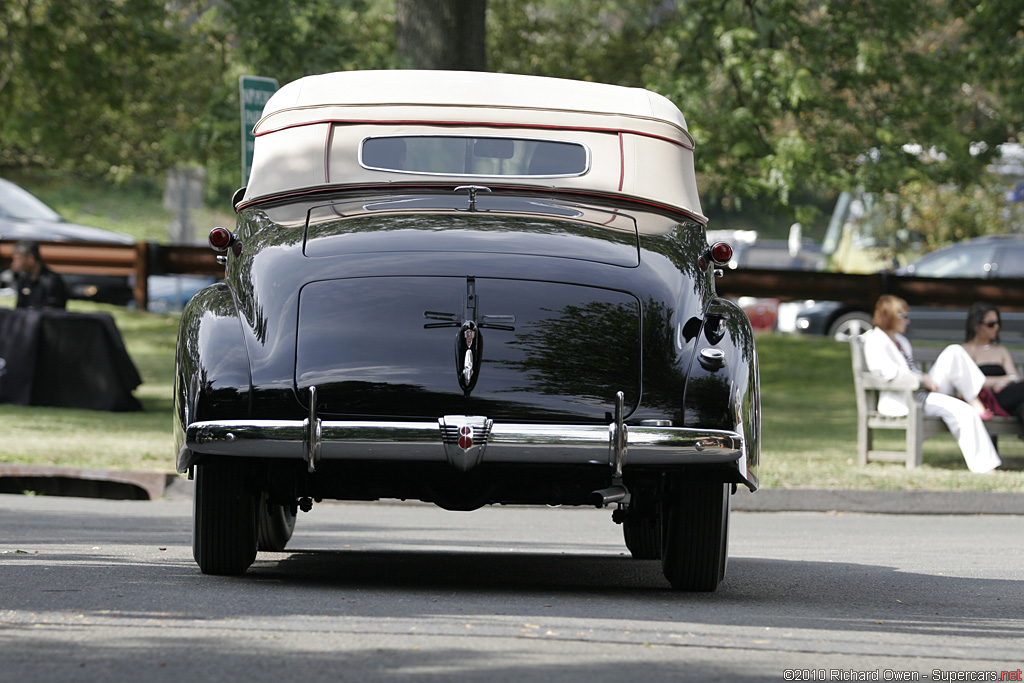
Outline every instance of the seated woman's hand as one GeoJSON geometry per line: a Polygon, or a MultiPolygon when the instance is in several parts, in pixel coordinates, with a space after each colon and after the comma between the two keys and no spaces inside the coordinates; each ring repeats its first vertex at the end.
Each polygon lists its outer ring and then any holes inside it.
{"type": "Polygon", "coordinates": [[[1015,378],[1008,376],[1006,377],[1000,377],[997,381],[993,383],[992,390],[995,393],[999,393],[1006,387],[1015,382],[1015,378]]]}

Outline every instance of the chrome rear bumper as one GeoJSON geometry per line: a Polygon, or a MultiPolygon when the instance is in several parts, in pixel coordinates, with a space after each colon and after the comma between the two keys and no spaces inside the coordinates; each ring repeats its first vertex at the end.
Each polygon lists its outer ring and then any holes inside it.
{"type": "Polygon", "coordinates": [[[187,425],[184,446],[195,453],[304,460],[312,472],[324,460],[377,460],[447,462],[465,471],[481,463],[524,463],[562,465],[606,464],[615,469],[617,461],[623,466],[705,464],[736,462],[746,457],[743,436],[733,431],[661,427],[626,426],[619,440],[617,425],[558,425],[493,423],[469,416],[461,427],[456,418],[467,416],[449,416],[435,422],[398,422],[307,420],[240,420],[197,422],[187,425]],[[458,444],[459,429],[467,426],[473,430],[464,444],[458,444]]]}
{"type": "Polygon", "coordinates": [[[734,463],[741,480],[756,489],[747,466],[747,448],[742,434],[735,431],[649,426],[630,426],[624,423],[624,393],[616,392],[613,422],[607,425],[503,424],[482,416],[448,415],[434,421],[379,421],[323,420],[316,414],[317,388],[309,387],[309,416],[302,420],[231,420],[191,422],[185,427],[179,447],[178,470],[186,471],[197,454],[303,460],[312,474],[323,461],[390,461],[447,463],[465,472],[482,464],[583,465],[608,466],[613,484],[620,485],[625,467],[642,466],[667,467],[734,463]]]}

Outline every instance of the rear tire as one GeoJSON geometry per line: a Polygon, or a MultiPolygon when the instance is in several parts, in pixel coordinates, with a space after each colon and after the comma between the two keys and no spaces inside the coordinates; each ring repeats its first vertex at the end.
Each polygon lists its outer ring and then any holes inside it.
{"type": "Polygon", "coordinates": [[[260,498],[258,521],[258,538],[257,547],[259,551],[276,552],[282,552],[293,534],[296,518],[296,508],[292,506],[287,506],[270,503],[267,494],[263,493],[260,498]]]}
{"type": "Polygon", "coordinates": [[[206,463],[195,466],[195,481],[193,528],[193,552],[195,560],[204,574],[221,575],[238,575],[244,573],[255,559],[257,550],[257,496],[246,468],[226,466],[222,463],[206,463]]]}
{"type": "Polygon", "coordinates": [[[710,481],[681,481],[664,505],[664,531],[662,551],[663,574],[675,590],[713,592],[725,577],[728,552],[728,531],[731,485],[710,481]]]}
{"type": "Polygon", "coordinates": [[[653,516],[638,516],[634,513],[627,514],[623,523],[623,533],[625,544],[633,559],[642,560],[655,560],[661,558],[661,526],[657,517],[653,516]]]}

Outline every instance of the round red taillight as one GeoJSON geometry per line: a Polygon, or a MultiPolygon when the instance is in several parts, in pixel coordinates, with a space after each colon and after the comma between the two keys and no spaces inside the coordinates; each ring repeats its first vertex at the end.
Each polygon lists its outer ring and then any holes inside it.
{"type": "Polygon", "coordinates": [[[722,242],[718,242],[712,246],[710,252],[712,260],[719,265],[727,264],[732,259],[733,253],[733,249],[729,244],[722,242]]]}
{"type": "Polygon", "coordinates": [[[234,240],[234,236],[228,229],[221,227],[216,227],[209,233],[209,242],[212,248],[218,251],[225,251],[231,245],[234,240]]]}

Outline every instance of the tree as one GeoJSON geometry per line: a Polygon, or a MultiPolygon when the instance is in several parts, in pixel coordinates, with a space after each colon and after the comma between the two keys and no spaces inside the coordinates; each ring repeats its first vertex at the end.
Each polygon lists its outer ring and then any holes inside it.
{"type": "Polygon", "coordinates": [[[399,64],[395,57],[394,16],[387,11],[389,5],[369,0],[304,0],[300,2],[267,2],[263,0],[224,0],[225,10],[222,21],[235,39],[234,63],[245,72],[275,78],[283,84],[307,75],[357,69],[394,68],[399,64]]]}
{"type": "Polygon", "coordinates": [[[892,259],[909,254],[932,251],[946,245],[985,235],[1004,234],[1016,227],[1024,225],[1024,205],[1016,204],[1008,205],[1005,199],[1006,184],[997,178],[986,179],[966,186],[938,185],[917,181],[907,182],[898,191],[881,198],[883,219],[873,225],[873,235],[880,247],[882,258],[892,259]]]}
{"type": "Polygon", "coordinates": [[[488,61],[492,70],[609,83],[626,86],[641,87],[645,85],[645,67],[654,57],[654,38],[662,20],[666,18],[664,0],[545,0],[538,2],[523,2],[519,0],[490,0],[487,19],[488,61]]]}
{"type": "Polygon", "coordinates": [[[310,73],[357,68],[396,67],[393,17],[369,0],[308,0],[300,5],[249,0],[227,0],[217,3],[193,0],[9,0],[0,4],[0,154],[0,168],[43,168],[73,173],[85,178],[122,180],[133,176],[158,177],[171,166],[189,162],[207,167],[212,196],[227,197],[238,184],[239,134],[238,76],[245,73],[273,76],[283,83],[310,73]]]}
{"type": "Polygon", "coordinates": [[[7,58],[0,76],[0,166],[53,168],[87,177],[124,178],[136,173],[153,174],[173,163],[180,149],[176,139],[193,124],[218,84],[225,67],[225,55],[204,31],[201,3],[183,1],[170,5],[154,0],[121,0],[115,3],[98,0],[10,0],[0,5],[0,48],[7,58]]]}
{"type": "Polygon", "coordinates": [[[307,0],[297,3],[256,0],[223,0],[222,10],[214,25],[229,36],[232,47],[230,68],[219,77],[217,96],[209,101],[207,112],[194,125],[204,133],[188,149],[207,168],[208,196],[228,198],[238,185],[240,149],[238,76],[245,74],[275,78],[282,85],[307,75],[344,70],[396,68],[399,64],[395,53],[394,16],[389,12],[393,0],[307,0]]]}
{"type": "Polygon", "coordinates": [[[397,25],[398,55],[404,65],[414,68],[429,69],[486,71],[485,32],[486,0],[395,0],[397,25]]]}
{"type": "Polygon", "coordinates": [[[818,210],[812,198],[826,197],[846,188],[897,192],[905,183],[972,183],[980,178],[998,143],[1020,137],[1024,68],[1012,70],[1024,57],[1021,3],[984,3],[955,0],[911,0],[904,2],[825,0],[650,0],[551,0],[521,3],[509,0],[491,0],[489,23],[490,62],[494,69],[644,86],[668,96],[684,111],[697,144],[695,158],[705,204],[788,211],[806,223],[818,210]]]}
{"type": "Polygon", "coordinates": [[[1024,85],[1021,81],[1024,73],[1024,6],[1018,2],[979,2],[975,0],[960,0],[951,4],[955,21],[962,23],[965,43],[962,53],[965,60],[965,66],[974,77],[968,82],[971,87],[981,86],[982,106],[999,110],[1000,115],[1007,123],[1005,134],[1007,138],[1022,142],[1024,119],[1024,85]]]}
{"type": "MultiPolygon", "coordinates": [[[[676,4],[676,14],[661,25],[657,55],[647,72],[650,86],[675,100],[690,118],[691,132],[697,141],[697,164],[709,194],[744,198],[766,198],[786,205],[801,191],[819,194],[860,187],[872,192],[893,191],[912,181],[968,183],[980,177],[997,144],[1020,132],[1020,124],[1008,121],[1003,109],[989,105],[999,94],[988,89],[993,77],[969,66],[968,55],[989,67],[996,59],[981,29],[970,31],[983,3],[963,3],[959,16],[942,0],[852,3],[835,0],[693,0],[676,4]]],[[[1008,76],[1020,89],[1021,75],[1008,76]]]]}

